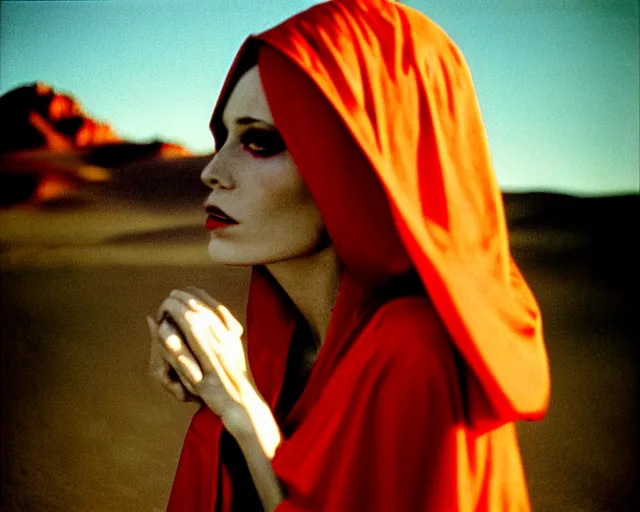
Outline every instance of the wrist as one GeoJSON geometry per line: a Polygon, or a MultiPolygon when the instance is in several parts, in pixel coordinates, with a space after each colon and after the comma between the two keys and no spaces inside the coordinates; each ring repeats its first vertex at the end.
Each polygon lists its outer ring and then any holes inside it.
{"type": "Polygon", "coordinates": [[[241,437],[249,435],[253,429],[253,425],[248,412],[244,406],[239,404],[225,412],[220,418],[225,428],[233,437],[237,439],[241,437]]]}
{"type": "Polygon", "coordinates": [[[268,404],[253,386],[248,386],[240,391],[244,412],[239,415],[238,421],[234,422],[233,429],[230,433],[235,437],[239,444],[252,444],[257,441],[265,455],[270,461],[273,457],[276,450],[281,441],[281,435],[279,427],[268,404]]]}
{"type": "Polygon", "coordinates": [[[235,438],[255,434],[252,420],[252,416],[256,415],[256,409],[260,408],[264,401],[255,388],[251,383],[247,381],[243,385],[238,388],[239,399],[221,418],[225,427],[235,438]]]}

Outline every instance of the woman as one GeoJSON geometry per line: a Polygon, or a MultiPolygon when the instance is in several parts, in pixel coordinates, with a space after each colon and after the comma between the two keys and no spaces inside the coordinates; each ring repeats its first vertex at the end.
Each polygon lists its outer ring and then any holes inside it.
{"type": "Polygon", "coordinates": [[[210,256],[218,263],[253,266],[247,317],[247,336],[229,312],[199,289],[175,291],[162,303],[156,320],[149,319],[153,342],[152,363],[158,378],[179,398],[198,397],[204,404],[189,426],[169,503],[169,510],[250,510],[307,511],[414,511],[527,510],[529,505],[513,421],[542,418],[548,403],[549,377],[538,306],[510,256],[501,197],[494,177],[484,131],[469,72],[458,49],[436,24],[416,11],[386,0],[337,0],[316,6],[245,42],[229,73],[210,122],[218,151],[200,177],[211,190],[207,200],[210,256]]]}

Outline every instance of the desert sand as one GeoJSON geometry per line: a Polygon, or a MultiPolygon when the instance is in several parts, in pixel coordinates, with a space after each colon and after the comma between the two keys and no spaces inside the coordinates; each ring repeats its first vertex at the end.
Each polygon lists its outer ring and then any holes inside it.
{"type": "MultiPolygon", "coordinates": [[[[192,285],[205,288],[243,320],[248,271],[213,266],[208,261],[202,204],[205,191],[198,182],[196,161],[159,162],[118,174],[108,184],[95,184],[74,198],[39,206],[22,206],[0,211],[0,255],[2,306],[2,470],[1,509],[7,511],[164,511],[185,430],[196,406],[176,402],[147,377],[148,334],[145,319],[172,289],[192,285]]],[[[637,504],[637,379],[638,253],[634,243],[638,214],[638,196],[588,199],[552,194],[506,194],[513,253],[540,302],[550,358],[553,390],[549,413],[544,421],[518,425],[532,502],[535,511],[631,511],[637,504]]]]}

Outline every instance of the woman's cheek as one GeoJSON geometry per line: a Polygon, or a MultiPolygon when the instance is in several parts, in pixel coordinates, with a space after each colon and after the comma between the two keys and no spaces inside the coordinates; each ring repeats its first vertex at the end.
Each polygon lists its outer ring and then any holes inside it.
{"type": "Polygon", "coordinates": [[[265,208],[275,213],[279,210],[298,204],[307,200],[306,188],[295,167],[289,168],[282,165],[272,165],[280,162],[272,162],[264,166],[258,176],[258,181],[256,185],[262,197],[261,202],[265,208]]]}

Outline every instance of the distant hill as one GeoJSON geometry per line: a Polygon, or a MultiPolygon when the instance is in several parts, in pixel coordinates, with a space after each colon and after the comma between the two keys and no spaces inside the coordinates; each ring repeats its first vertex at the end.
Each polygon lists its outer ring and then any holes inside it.
{"type": "Polygon", "coordinates": [[[558,193],[542,192],[514,193],[503,193],[506,214],[512,228],[525,229],[536,229],[559,228],[563,226],[573,229],[582,226],[602,225],[608,229],[616,229],[621,218],[635,219],[638,212],[638,194],[618,195],[594,197],[581,197],[558,193]]]}
{"type": "Polygon", "coordinates": [[[59,92],[44,83],[38,82],[13,89],[0,97],[0,203],[0,207],[26,203],[37,204],[72,195],[82,184],[107,181],[110,177],[108,169],[146,160],[191,155],[188,150],[178,145],[160,141],[141,144],[123,140],[108,123],[96,120],[84,112],[80,103],[71,95],[59,92]]]}
{"type": "Polygon", "coordinates": [[[619,296],[627,299],[624,308],[637,307],[638,301],[637,289],[640,284],[640,251],[637,241],[637,234],[640,230],[640,195],[628,195],[593,197],[582,197],[546,192],[508,193],[503,194],[509,231],[511,250],[517,262],[525,268],[565,268],[583,272],[591,282],[616,290],[619,296]]]}

